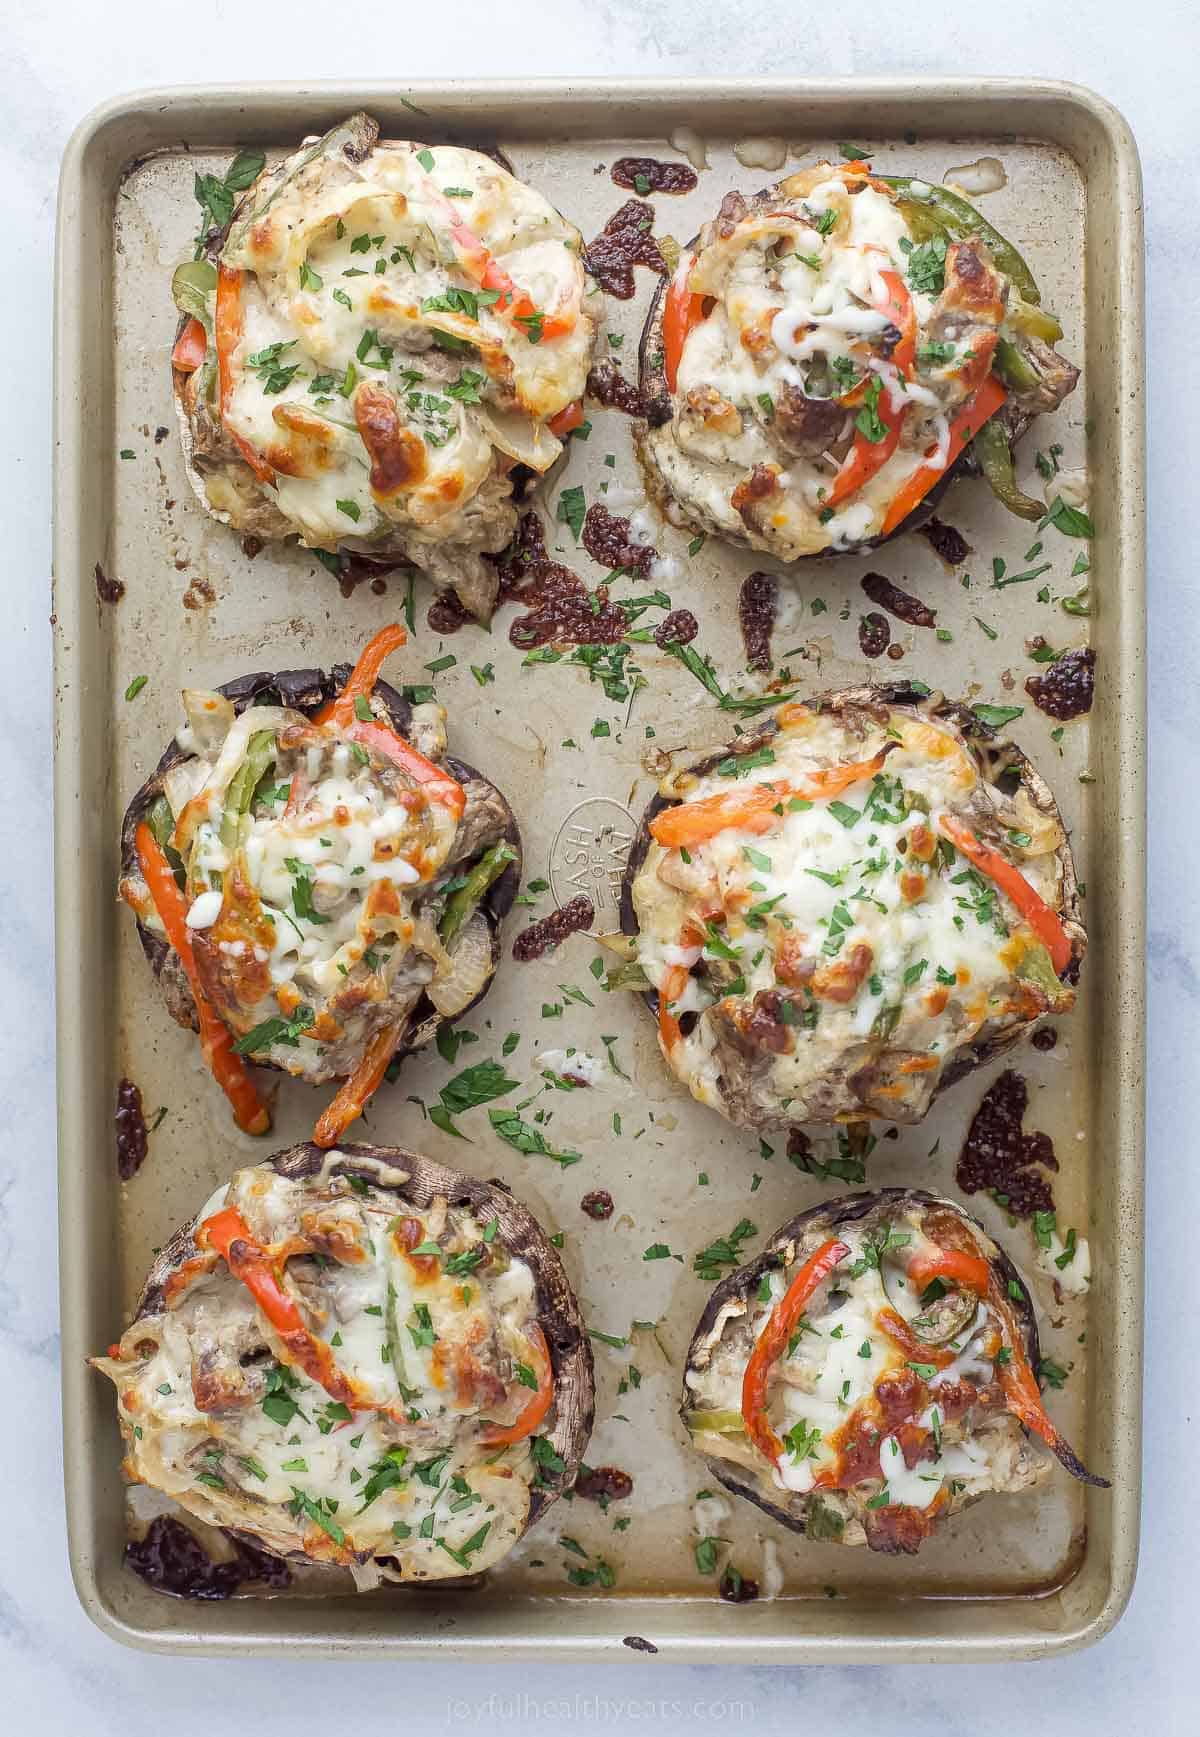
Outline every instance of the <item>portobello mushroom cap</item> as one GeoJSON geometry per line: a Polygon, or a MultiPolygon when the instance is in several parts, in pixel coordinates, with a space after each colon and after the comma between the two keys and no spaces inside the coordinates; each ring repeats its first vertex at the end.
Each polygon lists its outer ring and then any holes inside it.
{"type": "MultiPolygon", "coordinates": [[[[158,1252],[120,1345],[90,1362],[116,1384],[127,1476],[162,1490],[193,1515],[278,1556],[351,1571],[361,1591],[385,1581],[463,1580],[497,1564],[575,1479],[594,1417],[593,1358],[579,1308],[557,1251],[530,1212],[500,1180],[480,1181],[409,1150],[351,1143],[329,1152],[303,1142],[237,1174],[158,1252]],[[274,1274],[334,1369],[329,1385],[316,1385],[293,1333],[285,1362],[281,1334],[198,1227],[227,1207],[240,1212],[256,1244],[283,1252],[274,1274]],[[551,1405],[532,1427],[505,1444],[545,1379],[543,1346],[554,1387],[551,1405]]],[[[232,1241],[233,1260],[247,1259],[247,1242],[232,1241]]]]}
{"type": "MultiPolygon", "coordinates": [[[[180,314],[176,346],[193,318],[205,328],[204,360],[172,351],[172,383],[187,476],[202,507],[218,521],[265,542],[292,538],[336,561],[342,578],[407,565],[451,588],[469,614],[486,623],[498,597],[494,556],[512,541],[520,499],[558,463],[565,447],[549,425],[583,397],[595,331],[603,317],[600,293],[583,266],[582,237],[537,191],[519,180],[501,152],[380,139],[378,123],[361,111],[259,174],[238,200],[228,221],[203,235],[200,257],[177,268],[173,288],[180,314]],[[230,422],[238,386],[228,387],[218,365],[216,291],[221,263],[257,285],[238,430],[230,422]],[[454,237],[473,226],[517,274],[517,299],[510,319],[457,255],[470,245],[454,237]],[[553,305],[534,307],[520,287],[526,274],[553,305]],[[556,309],[576,308],[567,330],[555,330],[556,309]]],[[[226,329],[240,344],[242,282],[235,282],[226,329]]]]}
{"type": "MultiPolygon", "coordinates": [[[[428,988],[421,990],[408,1013],[394,1055],[399,1060],[432,1042],[441,1028],[462,1018],[485,997],[501,959],[500,931],[518,890],[522,871],[521,835],[514,813],[500,790],[478,770],[448,753],[437,761],[467,792],[467,804],[451,854],[439,879],[466,868],[493,844],[504,843],[513,853],[512,859],[487,889],[477,909],[482,928],[468,939],[491,948],[483,986],[451,1014],[437,1011],[428,988]]],[[[343,662],[326,671],[316,668],[246,674],[216,689],[233,704],[235,716],[256,705],[279,704],[310,717],[344,689],[352,668],[343,662]]],[[[137,916],[137,934],[172,1018],[185,1029],[200,1030],[192,991],[177,955],[163,934],[137,916]]],[[[132,798],[123,820],[121,838],[121,882],[141,878],[134,835],[163,793],[165,775],[191,757],[172,739],[151,776],[132,798]]],[[[371,707],[379,718],[408,741],[414,734],[414,706],[389,684],[379,679],[372,690],[371,707]]],[[[305,1072],[316,1083],[347,1077],[358,1058],[356,1054],[335,1071],[305,1072]]],[[[283,1059],[256,1051],[255,1064],[292,1072],[283,1059]]],[[[287,1051],[289,1061],[298,1059],[295,1048],[287,1051]]],[[[431,759],[429,742],[420,750],[431,759]]]]}
{"type": "MultiPolygon", "coordinates": [[[[1016,1044],[1044,1014],[1069,1011],[1086,943],[1072,852],[1053,793],[1022,751],[962,704],[900,682],[833,690],[763,717],[727,747],[671,772],[646,807],[624,870],[619,924],[652,966],[642,998],[662,1028],[657,987],[679,950],[671,945],[691,915],[694,940],[687,992],[691,1004],[677,1010],[683,1041],[672,1044],[667,1063],[697,1097],[738,1125],[759,1129],[861,1121],[919,1122],[939,1092],[1016,1044]],[[951,961],[916,955],[927,936],[903,931],[915,977],[883,975],[886,962],[852,940],[853,922],[841,931],[849,939],[839,951],[827,923],[841,929],[846,899],[864,886],[863,923],[875,907],[866,873],[832,865],[829,850],[850,846],[852,828],[889,775],[887,758],[872,784],[865,778],[847,789],[846,812],[798,884],[829,907],[808,915],[820,930],[815,939],[785,915],[766,898],[761,915],[735,885],[732,911],[751,905],[738,959],[721,952],[730,930],[705,928],[701,906],[718,915],[732,880],[749,879],[765,891],[761,867],[785,873],[795,865],[766,859],[779,842],[752,830],[746,836],[752,854],[717,864],[714,881],[697,845],[690,864],[653,838],[650,826],[705,779],[723,779],[728,790],[746,793],[781,773],[735,765],[762,751],[784,755],[796,712],[832,722],[843,736],[832,766],[864,757],[854,746],[873,737],[887,755],[889,720],[936,724],[943,740],[966,752],[979,777],[961,805],[988,845],[1011,861],[1023,858],[1015,839],[1025,838],[1031,867],[1046,864],[1037,884],[1069,941],[1069,957],[1058,972],[1032,932],[1017,924],[1028,943],[1015,959],[1013,938],[995,949],[1007,988],[1004,1008],[976,1002],[971,1013],[965,980],[935,973],[951,961]],[[915,1025],[931,994],[946,1002],[927,1026],[915,1025]],[[646,934],[645,911],[652,910],[663,931],[646,934]],[[877,1014],[864,1025],[858,1015],[874,996],[877,1014]],[[762,984],[746,965],[752,942],[762,984]]],[[[967,876],[946,911],[963,941],[991,925],[999,894],[961,855],[944,873],[967,876]]],[[[870,857],[884,830],[866,813],[859,861],[870,857]]],[[[904,902],[915,894],[898,891],[894,922],[912,922],[904,902]]],[[[925,889],[917,885],[913,909],[925,910],[925,889]]],[[[940,840],[928,865],[936,876],[940,859],[940,840]]],[[[921,822],[919,801],[903,816],[921,822]]]]}
{"type": "MultiPolygon", "coordinates": [[[[700,1318],[687,1355],[680,1416],[711,1475],[788,1528],[816,1540],[868,1547],[887,1554],[914,1554],[942,1521],[990,1494],[1024,1490],[1041,1481],[1051,1466],[1004,1400],[996,1312],[1003,1305],[1025,1362],[1036,1375],[1040,1357],[1037,1321],[1026,1287],[1005,1251],[958,1204],[918,1189],[896,1188],[844,1196],[801,1212],[774,1234],[758,1257],[717,1283],[700,1318]],[[743,1373],[772,1311],[806,1261],[831,1237],[851,1249],[808,1303],[794,1344],[775,1365],[765,1404],[773,1433],[786,1437],[777,1472],[746,1433],[741,1411],[743,1373]],[[956,1311],[963,1289],[941,1284],[944,1300],[922,1306],[920,1289],[904,1280],[904,1263],[921,1252],[927,1230],[934,1250],[950,1246],[984,1257],[990,1271],[988,1299],[956,1311]],[[910,1344],[890,1337],[877,1323],[876,1304],[907,1323],[910,1344]]],[[[1108,1483],[1088,1471],[1051,1424],[1051,1450],[1073,1477],[1100,1488],[1108,1483]]]]}
{"type": "MultiPolygon", "coordinates": [[[[844,384],[827,378],[823,395],[808,396],[771,335],[772,318],[787,306],[787,293],[777,285],[736,285],[752,318],[730,353],[730,378],[753,366],[753,389],[747,393],[744,378],[727,394],[707,364],[701,381],[687,391],[669,386],[664,333],[674,278],[659,278],[639,345],[639,385],[647,416],[635,425],[635,443],[648,493],[666,515],[712,535],[790,560],[869,550],[928,520],[954,478],[982,472],[974,441],[960,446],[938,479],[900,520],[881,533],[895,490],[866,508],[867,483],[847,492],[833,514],[820,519],[821,502],[804,494],[798,473],[804,466],[827,465],[812,481],[830,486],[854,444],[861,391],[842,406],[844,384]],[[758,359],[785,361],[779,385],[758,359]]],[[[1053,410],[1074,389],[1079,371],[1041,338],[1062,329],[1036,305],[1039,295],[1028,268],[1008,243],[959,198],[957,210],[978,219],[974,234],[952,228],[945,289],[926,311],[916,334],[922,342],[957,338],[960,368],[972,342],[991,344],[1003,304],[1001,348],[1008,365],[1008,395],[990,419],[997,466],[1003,479],[996,492],[1009,509],[1028,519],[1042,516],[1044,504],[1021,494],[1012,476],[1012,452],[1038,414],[1053,410]]],[[[914,240],[924,240],[934,224],[902,190],[889,183],[854,166],[821,164],[750,196],[727,194],[718,213],[682,252],[727,249],[740,224],[779,247],[804,224],[804,197],[823,181],[848,180],[848,204],[869,188],[905,210],[914,240]]],[[[921,389],[938,388],[950,416],[972,395],[952,382],[952,357],[941,363],[920,358],[921,389]]],[[[885,371],[901,333],[880,315],[882,330],[873,333],[885,371]]],[[[925,432],[916,443],[902,432],[899,454],[911,448],[909,469],[915,471],[930,440],[925,432]]],[[[941,188],[923,188],[932,203],[954,197],[941,188]]],[[[816,232],[815,250],[824,249],[823,232],[816,232]]],[[[802,298],[797,326],[806,326],[802,298]]],[[[858,387],[871,376],[857,369],[858,387]]],[[[872,317],[856,296],[853,305],[872,317]]]]}

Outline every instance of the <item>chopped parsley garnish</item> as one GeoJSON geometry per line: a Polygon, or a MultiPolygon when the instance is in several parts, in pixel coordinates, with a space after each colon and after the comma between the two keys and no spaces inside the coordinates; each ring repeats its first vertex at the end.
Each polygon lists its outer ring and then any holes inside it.
{"type": "Polygon", "coordinates": [[[908,280],[914,290],[933,296],[939,295],[944,288],[945,264],[948,248],[947,238],[943,235],[936,235],[918,246],[906,245],[903,238],[900,243],[902,251],[908,254],[908,280]]]}
{"type": "Polygon", "coordinates": [[[698,1276],[711,1282],[720,1278],[724,1267],[737,1267],[741,1262],[741,1244],[757,1234],[757,1226],[743,1217],[727,1236],[716,1238],[694,1257],[693,1268],[698,1276]]]}
{"type": "Polygon", "coordinates": [[[586,513],[586,501],[583,486],[573,486],[562,491],[559,496],[556,509],[556,522],[567,524],[570,528],[577,544],[580,538],[586,513]]]}
{"type": "Polygon", "coordinates": [[[235,1052],[240,1055],[247,1055],[268,1049],[274,1044],[281,1043],[290,1047],[298,1047],[300,1035],[313,1025],[315,1016],[311,1007],[302,1004],[290,1019],[274,1016],[262,1022],[234,1044],[235,1052]]]}
{"type": "Polygon", "coordinates": [[[488,1110],[489,1120],[496,1134],[518,1152],[548,1157],[565,1169],[581,1161],[582,1154],[572,1149],[558,1149],[550,1145],[537,1127],[523,1120],[515,1109],[504,1108],[488,1110]]]}

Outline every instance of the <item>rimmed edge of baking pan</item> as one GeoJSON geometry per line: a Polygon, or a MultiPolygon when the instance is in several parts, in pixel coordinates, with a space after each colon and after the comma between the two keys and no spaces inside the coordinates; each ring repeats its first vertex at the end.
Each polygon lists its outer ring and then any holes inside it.
{"type": "Polygon", "coordinates": [[[795,1663],[1035,1657],[1091,1644],[1110,1629],[1128,1602],[1136,1569],[1140,1491],[1144,988],[1144,470],[1141,199],[1137,151],[1126,123],[1106,101],[1078,87],[1047,81],[873,78],[861,80],[434,82],[406,86],[326,83],[155,90],[120,98],[94,111],[74,133],[63,160],[57,230],[55,422],[55,767],[60,1227],[65,1475],[72,1572],[83,1607],[107,1634],[130,1645],[188,1653],[445,1654],[599,1657],[645,1639],[666,1659],[795,1663]],[[664,135],[702,115],[713,130],[733,131],[778,104],[804,110],[803,131],[852,134],[869,114],[872,136],[898,135],[916,112],[924,134],[1017,134],[1058,144],[1080,164],[1088,190],[1087,323],[1123,334],[1091,388],[1096,425],[1091,448],[1097,540],[1121,586],[1104,600],[1105,683],[1096,705],[1097,770],[1115,816],[1105,901],[1116,918],[1096,940],[1090,969],[1109,991],[1097,999],[1097,1047],[1110,1060],[1095,1117],[1095,1139],[1112,1157],[1106,1215],[1123,1230],[1093,1342],[1092,1409],[1103,1408],[1114,1490],[1088,1502],[1091,1537],[1078,1575],[1042,1597],[789,1599],[742,1607],[736,1631],[716,1600],[636,1597],[555,1601],[552,1627],[515,1629],[511,1610],[442,1594],[413,1595],[399,1633],[394,1609],[365,1600],[253,1600],[196,1608],[157,1598],[121,1572],[120,1481],[103,1408],[83,1362],[99,1321],[120,1320],[115,1275],[95,1253],[111,1208],[105,1030],[84,1017],[83,991],[102,1006],[101,962],[116,919],[109,888],[87,872],[105,853],[106,741],[88,725],[89,684],[111,661],[104,619],[92,600],[91,573],[107,503],[111,287],[97,272],[111,237],[113,189],[130,161],[181,141],[251,144],[291,136],[297,113],[314,126],[361,105],[392,115],[403,96],[461,139],[526,130],[540,136],[664,135]]]}

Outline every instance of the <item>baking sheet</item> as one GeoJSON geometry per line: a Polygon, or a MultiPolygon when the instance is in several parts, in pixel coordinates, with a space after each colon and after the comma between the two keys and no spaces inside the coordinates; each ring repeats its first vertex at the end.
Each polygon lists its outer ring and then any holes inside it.
{"type": "MultiPolygon", "coordinates": [[[[844,85],[374,88],[150,93],[92,116],[68,150],[60,210],[56,579],[60,1129],[67,1477],[74,1571],[86,1608],[121,1639],[174,1647],[605,1649],[640,1634],[671,1655],[804,1659],[1045,1651],[1097,1637],[1124,1606],[1136,1557],[1140,1356],[1142,696],[1140,233],[1136,155],[1122,121],[1094,97],[1059,86],[873,81],[844,85]],[[1063,443],[1063,466],[1090,465],[1095,523],[1090,621],[1062,613],[1077,544],[1045,532],[1050,603],[1031,586],[991,589],[992,556],[1018,571],[1034,535],[973,482],[957,484],[942,509],[974,551],[954,575],[915,534],[870,554],[804,564],[783,578],[775,645],[804,690],[905,675],[972,699],[1022,703],[1026,636],[1041,632],[1058,648],[1090,638],[1099,655],[1096,710],[1061,734],[1030,703],[1011,731],[1053,783],[1074,836],[1091,939],[1078,1008],[1051,1054],[1018,1053],[1032,1093],[1027,1122],[1055,1138],[1059,1221],[1090,1238],[1093,1293],[1058,1309],[1034,1269],[1031,1235],[976,1198],[971,1204],[1023,1268],[1040,1309],[1045,1354],[1072,1372],[1048,1407],[1114,1491],[1086,1492],[1059,1474],[1026,1496],[995,1499],[962,1515],[912,1562],[805,1543],[740,1503],[720,1527],[732,1563],[780,1596],[732,1608],[695,1564],[694,1500],[706,1477],[675,1416],[683,1353],[709,1287],[691,1271],[695,1252],[748,1216],[762,1234],[832,1191],[689,1100],[662,1068],[651,1022],[634,998],[603,995],[590,968],[600,949],[581,936],[538,965],[506,964],[454,1064],[426,1054],[376,1099],[364,1137],[403,1144],[511,1184],[563,1244],[588,1323],[613,1338],[648,1320],[621,1349],[597,1341],[598,1420],[587,1461],[629,1471],[635,1494],[603,1513],[591,1502],[561,1503],[480,1590],[180,1605],[153,1594],[120,1566],[125,1516],[110,1393],[81,1363],[123,1325],[152,1252],[231,1169],[264,1155],[232,1126],[191,1039],[165,1020],[132,927],[113,902],[120,813],[179,721],[179,686],[346,658],[402,605],[403,577],[346,598],[309,552],[266,548],[253,560],[191,497],[176,443],[166,360],[175,325],[168,278],[197,226],[191,179],[247,143],[278,150],[362,105],[393,135],[496,145],[591,237],[627,195],[597,168],[626,153],[677,157],[664,141],[682,123],[706,138],[710,165],[691,196],[655,198],[656,232],[686,241],[732,185],[748,192],[775,176],[740,166],[731,145],[770,132],[792,143],[791,168],[850,139],[877,147],[876,167],[933,179],[987,150],[1003,158],[1009,185],[980,202],[987,217],[1020,244],[1065,328],[1062,350],[1085,367],[1077,392],[1025,445],[1063,443]],[[470,1145],[432,1128],[420,1109],[460,1067],[498,1053],[508,1031],[522,1034],[509,1074],[537,1087],[537,1055],[572,1048],[604,1058],[606,1036],[624,1073],[575,1093],[547,1093],[548,1136],[585,1154],[568,1170],[500,1145],[480,1110],[461,1118],[470,1145]],[[867,664],[857,646],[863,572],[880,571],[936,608],[951,641],[892,622],[904,659],[867,664]],[[149,1118],[167,1106],[139,1177],[119,1186],[111,1132],[117,1079],[138,1083],[149,1118]],[[611,1591],[573,1588],[563,1533],[615,1571],[611,1591]],[[596,1186],[613,1192],[615,1218],[596,1225],[578,1204],[596,1186]],[[127,587],[118,607],[96,600],[94,563],[127,587]],[[682,1259],[643,1260],[661,1241],[682,1259]]],[[[522,821],[528,878],[551,884],[507,929],[584,889],[610,929],[624,848],[655,783],[649,755],[698,752],[729,738],[731,721],[684,669],[651,646],[636,650],[648,686],[619,707],[567,662],[526,668],[506,637],[512,611],[442,641],[424,622],[431,589],[418,583],[415,636],[388,669],[392,680],[433,681],[450,714],[451,747],[501,783],[522,821]],[[468,667],[489,662],[497,682],[481,689],[468,667]],[[449,652],[458,664],[430,678],[422,667],[449,652]]],[[[745,685],[735,606],[739,577],[772,562],[710,542],[689,560],[689,534],[662,528],[672,606],[691,608],[725,685],[745,685]]],[[[627,509],[637,482],[626,417],[592,407],[590,439],[576,442],[546,491],[551,548],[593,586],[604,574],[551,516],[564,486],[627,509]]],[[[922,1125],[880,1142],[868,1162],[868,1186],[902,1182],[949,1191],[964,1125],[1002,1062],[952,1089],[922,1125]]],[[[641,319],[656,280],[641,270],[633,303],[606,302],[615,355],[632,378],[641,319]]],[[[314,1094],[286,1084],[269,1150],[305,1136],[315,1115],[314,1094]]]]}

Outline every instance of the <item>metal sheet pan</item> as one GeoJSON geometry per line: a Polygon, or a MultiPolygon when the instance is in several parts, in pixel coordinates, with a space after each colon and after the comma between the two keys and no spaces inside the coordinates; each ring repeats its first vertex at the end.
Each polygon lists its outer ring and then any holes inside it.
{"type": "MultiPolygon", "coordinates": [[[[796,1661],[1032,1657],[1095,1641],[1123,1610],[1135,1576],[1139,1499],[1142,1188],[1144,624],[1141,218],[1137,151],[1122,118],[1091,93],[1058,83],[883,79],[762,82],[331,85],[163,90],[119,99],[85,119],[65,153],[58,226],[55,597],[59,1124],[66,1485],[74,1578],[86,1610],[116,1639],[165,1650],[598,1655],[640,1635],[668,1658],[796,1661]],[[1099,656],[1096,709],[1053,741],[1050,721],[1029,706],[1013,731],[1055,783],[1079,851],[1092,939],[1079,1006],[1052,1054],[1020,1057],[1033,1088],[1029,1123],[1053,1134],[1061,1157],[1060,1220],[1089,1235],[1095,1278],[1087,1301],[1059,1310],[1034,1278],[1048,1352],[1073,1373],[1051,1406],[1114,1489],[1084,1493],[1064,1478],[967,1512],[913,1563],[803,1543],[743,1504],[724,1529],[737,1567],[761,1580],[769,1537],[784,1575],[780,1596],[730,1607],[695,1566],[692,1503],[704,1477],[674,1418],[681,1357],[705,1293],[690,1256],[746,1212],[764,1233],[829,1190],[680,1095],[661,1068],[650,1024],[635,1003],[597,993],[584,936],[538,966],[509,964],[474,1019],[476,1060],[518,1030],[524,1079],[544,1048],[601,1050],[608,1034],[628,1075],[555,1105],[554,1131],[586,1155],[572,1170],[513,1154],[467,1117],[473,1144],[454,1143],[424,1121],[414,1097],[431,1098],[451,1071],[436,1055],[414,1061],[372,1112],[370,1138],[403,1141],[513,1185],[565,1243],[565,1258],[591,1324],[621,1337],[635,1318],[660,1323],[621,1351],[597,1343],[600,1405],[589,1461],[631,1471],[636,1491],[623,1508],[559,1507],[504,1569],[475,1591],[254,1599],[197,1607],[157,1597],[121,1567],[126,1512],[110,1391],[82,1362],[122,1325],[151,1252],[224,1175],[259,1151],[235,1133],[189,1039],[162,1018],[129,923],[113,902],[121,808],[177,723],[180,685],[344,657],[399,607],[402,580],[345,599],[308,554],[266,549],[253,561],[191,498],[174,435],[166,357],[174,326],[167,281],[195,226],[191,175],[245,144],[277,151],[361,105],[380,117],[386,134],[497,145],[591,236],[624,196],[597,167],[628,151],[674,156],[664,141],[686,124],[707,140],[711,167],[686,199],[658,198],[656,232],[687,238],[730,186],[751,190],[766,178],[733,157],[737,139],[779,134],[798,163],[849,138],[876,146],[879,167],[940,175],[985,151],[1003,158],[1009,183],[984,209],[1025,248],[1085,373],[1079,389],[1040,437],[1092,472],[1094,614],[1081,624],[1022,589],[990,591],[991,555],[1019,561],[1032,537],[969,482],[943,508],[973,547],[968,588],[913,534],[871,556],[802,565],[784,583],[794,665],[813,689],[861,677],[858,577],[874,567],[934,603],[951,642],[901,629],[904,661],[879,667],[972,697],[1000,700],[1030,670],[1020,643],[1031,632],[1072,644],[1086,625],[1099,656]],[[122,1074],[168,1111],[136,1180],[117,1184],[111,1113],[122,1074]],[[612,1564],[617,1584],[602,1595],[568,1586],[563,1531],[612,1564]],[[597,1226],[579,1211],[581,1193],[602,1183],[616,1196],[617,1217],[597,1226]],[[119,607],[97,601],[95,564],[127,586],[119,607]],[[643,1262],[657,1240],[685,1259],[643,1262]],[[122,696],[137,673],[151,678],[134,702],[122,696]]],[[[678,664],[651,654],[629,721],[577,667],[522,668],[502,614],[489,638],[470,628],[444,646],[424,623],[424,591],[404,680],[447,648],[460,662],[436,679],[457,748],[502,783],[522,818],[529,875],[597,896],[601,926],[631,820],[651,791],[646,745],[695,751],[725,738],[728,723],[678,664]],[[491,660],[498,680],[480,689],[467,665],[491,660]]],[[[729,678],[743,666],[732,601],[752,558],[710,542],[689,563],[684,535],[666,528],[658,546],[683,562],[670,594],[700,617],[700,644],[729,678]]],[[[926,1123],[878,1146],[868,1180],[953,1188],[952,1157],[990,1071],[948,1093],[926,1123]]],[[[625,419],[600,410],[550,486],[631,486],[636,476],[625,419]]],[[[653,279],[641,273],[635,302],[608,306],[628,372],[653,279]]],[[[292,1084],[279,1105],[278,1146],[312,1124],[312,1097],[292,1084]]],[[[1074,545],[1051,548],[1053,596],[1065,593],[1074,545]]],[[[1030,1240],[983,1213],[1028,1273],[1030,1240]]],[[[594,584],[602,575],[573,547],[563,556],[594,584]]]]}

